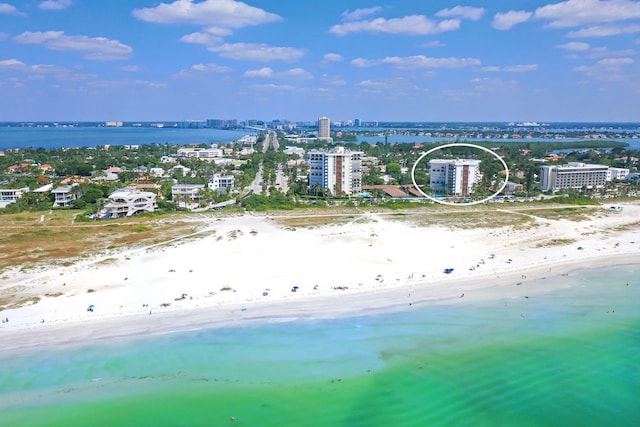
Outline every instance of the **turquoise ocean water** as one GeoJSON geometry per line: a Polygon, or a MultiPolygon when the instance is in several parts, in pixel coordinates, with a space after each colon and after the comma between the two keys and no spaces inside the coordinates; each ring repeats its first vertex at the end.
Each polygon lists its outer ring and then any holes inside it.
{"type": "Polygon", "coordinates": [[[574,272],[567,277],[548,278],[562,283],[555,292],[527,294],[537,282],[529,282],[506,289],[504,299],[479,301],[460,299],[453,302],[416,304],[391,313],[326,320],[303,319],[289,322],[254,324],[245,327],[187,331],[107,341],[66,348],[30,350],[24,354],[0,357],[0,426],[475,426],[640,426],[640,265],[574,272]]]}

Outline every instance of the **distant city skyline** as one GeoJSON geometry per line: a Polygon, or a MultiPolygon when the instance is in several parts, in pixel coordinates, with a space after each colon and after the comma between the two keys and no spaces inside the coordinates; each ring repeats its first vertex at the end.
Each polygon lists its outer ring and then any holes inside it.
{"type": "Polygon", "coordinates": [[[162,121],[281,118],[292,121],[313,121],[325,116],[335,120],[450,122],[640,122],[640,72],[636,55],[640,45],[640,1],[628,0],[493,0],[446,0],[439,2],[407,0],[393,4],[352,0],[311,4],[292,0],[179,0],[175,1],[141,0],[134,2],[94,0],[0,0],[0,121],[162,121]]]}

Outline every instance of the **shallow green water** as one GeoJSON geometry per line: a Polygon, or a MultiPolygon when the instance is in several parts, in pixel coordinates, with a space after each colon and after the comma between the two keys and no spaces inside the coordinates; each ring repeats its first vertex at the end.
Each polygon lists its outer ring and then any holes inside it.
{"type": "Polygon", "coordinates": [[[49,352],[41,352],[0,360],[0,426],[23,426],[381,426],[470,425],[477,426],[521,426],[640,425],[640,267],[622,267],[617,269],[583,272],[562,279],[563,290],[524,298],[527,284],[513,290],[512,295],[500,301],[476,303],[461,301],[446,305],[417,305],[398,313],[325,321],[306,320],[248,328],[193,331],[49,352]]]}

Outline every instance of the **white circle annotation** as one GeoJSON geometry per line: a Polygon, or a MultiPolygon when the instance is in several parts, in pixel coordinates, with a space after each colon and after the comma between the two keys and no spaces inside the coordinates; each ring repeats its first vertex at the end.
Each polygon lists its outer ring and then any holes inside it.
{"type": "Polygon", "coordinates": [[[437,203],[453,206],[469,206],[484,203],[494,198],[504,190],[508,182],[509,176],[509,170],[505,161],[495,152],[487,148],[478,145],[466,143],[452,143],[450,144],[446,144],[435,147],[424,153],[417,159],[412,168],[411,172],[411,176],[414,187],[423,195],[427,198],[437,203]],[[460,146],[475,148],[482,150],[489,153],[498,159],[503,165],[505,173],[505,178],[501,187],[493,194],[481,200],[474,201],[467,203],[456,203],[440,200],[425,193],[415,181],[415,170],[418,163],[425,157],[434,152],[445,148],[456,147],[462,147],[460,146]]]}

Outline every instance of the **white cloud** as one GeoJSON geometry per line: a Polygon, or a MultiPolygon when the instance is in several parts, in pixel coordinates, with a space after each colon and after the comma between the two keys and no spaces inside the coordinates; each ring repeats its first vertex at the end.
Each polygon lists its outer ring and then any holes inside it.
{"type": "Polygon", "coordinates": [[[632,34],[640,32],[640,25],[636,24],[630,25],[615,25],[593,26],[573,31],[567,33],[568,37],[576,38],[599,37],[604,37],[625,34],[632,34]]]}
{"type": "Polygon", "coordinates": [[[344,86],[348,83],[345,80],[340,77],[336,76],[330,76],[325,74],[321,76],[321,81],[325,84],[336,86],[344,86]]]}
{"type": "Polygon", "coordinates": [[[399,68],[411,69],[422,68],[460,68],[469,66],[480,65],[481,61],[475,58],[457,58],[453,57],[441,58],[433,58],[420,55],[405,57],[390,57],[374,60],[369,60],[362,58],[357,58],[351,61],[352,65],[360,68],[373,66],[381,64],[391,64],[399,68]]]}
{"type": "Polygon", "coordinates": [[[196,71],[203,72],[207,72],[224,73],[232,71],[231,67],[218,65],[213,63],[206,64],[196,64],[192,65],[191,70],[196,71]]]}
{"type": "Polygon", "coordinates": [[[281,17],[277,15],[239,1],[231,0],[207,0],[196,3],[192,0],[177,0],[172,3],[162,3],[155,7],[133,10],[133,15],[137,18],[144,21],[163,24],[188,23],[217,29],[237,29],[272,22],[282,21],[281,17]]]}
{"type": "Polygon", "coordinates": [[[634,60],[629,57],[624,57],[622,58],[604,58],[592,65],[584,65],[573,68],[573,71],[583,73],[588,78],[594,81],[624,81],[633,79],[635,77],[625,74],[624,66],[634,64],[634,60]]]}
{"type": "Polygon", "coordinates": [[[201,44],[207,46],[213,46],[222,43],[223,39],[217,36],[211,34],[200,32],[193,32],[195,33],[188,34],[181,37],[180,41],[187,43],[196,44],[201,44]]]}
{"type": "Polygon", "coordinates": [[[395,83],[387,80],[363,80],[356,85],[367,89],[376,90],[385,90],[395,87],[395,83]]]}
{"type": "Polygon", "coordinates": [[[168,86],[163,83],[156,83],[145,80],[126,80],[105,80],[90,82],[85,86],[98,89],[113,89],[131,86],[140,86],[152,88],[163,88],[168,86]]]}
{"type": "Polygon", "coordinates": [[[427,48],[434,47],[442,47],[446,46],[445,44],[438,40],[434,40],[434,41],[427,42],[419,44],[418,47],[423,47],[427,48]]]}
{"type": "Polygon", "coordinates": [[[527,64],[525,65],[514,65],[502,67],[494,66],[490,66],[482,67],[480,71],[491,72],[510,72],[514,73],[519,72],[526,72],[535,71],[539,68],[537,64],[527,64]]]}
{"type": "Polygon", "coordinates": [[[442,17],[458,17],[472,20],[476,21],[482,18],[482,17],[486,11],[484,8],[473,7],[467,6],[454,6],[456,7],[441,10],[435,14],[435,16],[442,17]]]}
{"type": "Polygon", "coordinates": [[[271,68],[267,67],[263,67],[263,68],[255,70],[247,70],[243,75],[244,77],[257,78],[257,77],[264,78],[269,78],[273,76],[273,71],[271,68]]]}
{"type": "Polygon", "coordinates": [[[505,13],[497,13],[494,17],[492,23],[492,28],[499,30],[507,30],[518,24],[523,23],[527,21],[533,16],[533,12],[521,11],[516,11],[512,10],[505,13]]]}
{"type": "Polygon", "coordinates": [[[222,57],[238,60],[263,61],[264,62],[276,60],[291,61],[297,60],[304,56],[306,50],[288,47],[277,47],[264,44],[237,43],[213,46],[209,46],[208,50],[218,53],[222,57]]]}
{"type": "Polygon", "coordinates": [[[26,65],[26,64],[16,59],[7,59],[5,60],[0,60],[0,69],[15,70],[20,70],[25,69],[26,65]]]}
{"type": "Polygon", "coordinates": [[[470,81],[473,85],[473,95],[477,95],[481,93],[490,93],[494,95],[500,93],[505,93],[512,94],[520,91],[517,81],[513,80],[507,80],[492,78],[475,78],[470,81]]]}
{"type": "Polygon", "coordinates": [[[177,73],[171,75],[172,78],[193,78],[196,74],[207,73],[225,73],[233,71],[232,68],[212,63],[204,64],[201,63],[192,65],[188,70],[183,69],[177,73]]]}
{"type": "Polygon", "coordinates": [[[79,74],[73,69],[47,64],[39,64],[29,65],[19,60],[12,58],[13,59],[0,60],[0,70],[20,72],[33,77],[41,77],[45,75],[51,75],[58,80],[79,80],[95,78],[96,76],[92,74],[79,74]]]}
{"type": "Polygon", "coordinates": [[[635,50],[631,49],[627,49],[614,51],[609,50],[607,47],[597,47],[590,50],[586,56],[590,58],[616,57],[624,57],[628,56],[635,55],[635,50]]]}
{"type": "Polygon", "coordinates": [[[252,90],[253,89],[260,90],[270,90],[289,91],[296,90],[296,87],[291,85],[285,85],[287,84],[282,85],[272,84],[260,84],[258,85],[251,85],[252,90]]]}
{"type": "Polygon", "coordinates": [[[347,10],[341,14],[344,21],[350,21],[359,20],[367,16],[380,12],[383,8],[379,6],[368,8],[362,8],[352,11],[347,10]]]}
{"type": "Polygon", "coordinates": [[[122,70],[128,72],[138,72],[142,70],[142,67],[135,65],[129,65],[127,66],[123,66],[119,68],[122,70]]]}
{"type": "Polygon", "coordinates": [[[14,6],[10,4],[6,3],[0,3],[0,14],[5,14],[16,15],[25,16],[25,14],[21,12],[14,6]]]}
{"type": "Polygon", "coordinates": [[[633,64],[634,62],[632,58],[631,58],[625,57],[627,58],[609,58],[603,59],[597,62],[598,65],[614,65],[612,66],[622,65],[633,64]]]}
{"type": "Polygon", "coordinates": [[[272,78],[292,80],[308,80],[313,78],[312,74],[301,68],[295,68],[288,70],[276,73],[269,67],[265,67],[260,69],[254,70],[249,70],[244,73],[243,76],[253,78],[272,78]]]}
{"type": "Polygon", "coordinates": [[[50,50],[80,52],[83,53],[85,58],[91,60],[121,60],[128,59],[134,50],[129,46],[122,43],[117,40],[111,40],[103,37],[73,36],[66,36],[63,31],[33,32],[28,31],[14,37],[17,42],[24,44],[41,44],[50,50]]]}
{"type": "Polygon", "coordinates": [[[585,51],[590,49],[590,45],[588,43],[580,42],[569,42],[569,43],[558,45],[556,45],[556,47],[562,49],[570,51],[585,51]]]}
{"type": "Polygon", "coordinates": [[[323,60],[329,62],[339,62],[344,60],[344,58],[342,56],[342,55],[334,53],[329,53],[324,55],[323,60]]]}
{"type": "Polygon", "coordinates": [[[444,32],[456,30],[460,28],[460,21],[456,19],[448,20],[437,22],[427,18],[423,15],[413,15],[400,18],[384,19],[386,18],[379,18],[369,21],[356,21],[335,25],[328,31],[341,37],[350,33],[365,32],[378,33],[420,35],[436,34],[444,32]]]}
{"type": "Polygon", "coordinates": [[[8,78],[1,81],[0,82],[0,87],[8,88],[13,89],[21,89],[26,87],[26,85],[16,78],[8,78]]]}
{"type": "Polygon", "coordinates": [[[293,79],[300,80],[308,80],[313,78],[313,75],[307,71],[301,68],[292,68],[294,69],[287,70],[276,75],[279,78],[293,79]]]}
{"type": "Polygon", "coordinates": [[[605,47],[592,47],[590,44],[582,42],[571,42],[555,46],[558,48],[563,49],[574,53],[566,57],[569,59],[592,58],[615,57],[628,57],[636,54],[634,49],[627,49],[612,51],[605,47]]]}
{"type": "Polygon", "coordinates": [[[535,14],[536,18],[550,20],[549,27],[558,28],[574,27],[591,24],[610,23],[632,19],[640,18],[640,2],[628,0],[568,0],[561,2],[547,5],[536,9],[535,14]]]}
{"type": "Polygon", "coordinates": [[[61,10],[66,8],[72,5],[72,1],[70,0],[47,0],[40,2],[38,6],[40,9],[47,10],[61,10]]]}

